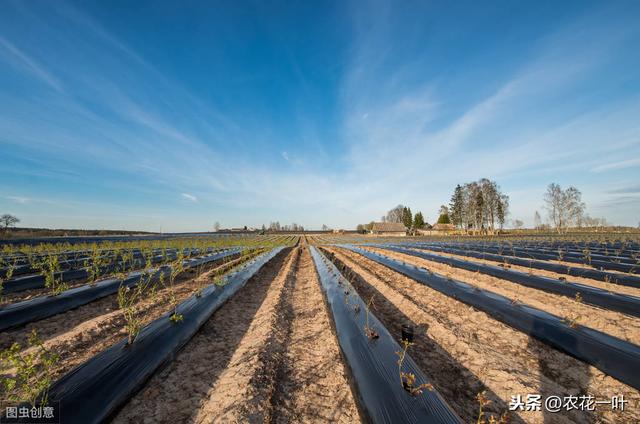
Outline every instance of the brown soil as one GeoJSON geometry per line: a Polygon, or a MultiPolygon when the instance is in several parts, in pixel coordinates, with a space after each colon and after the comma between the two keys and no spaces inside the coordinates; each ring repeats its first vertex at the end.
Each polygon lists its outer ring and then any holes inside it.
{"type": "Polygon", "coordinates": [[[521,412],[511,416],[512,422],[520,420],[533,423],[616,422],[639,422],[640,412],[636,406],[640,400],[640,393],[584,363],[559,352],[505,325],[489,316],[357,254],[336,248],[330,248],[337,258],[353,271],[351,278],[360,295],[367,298],[374,295],[377,309],[373,312],[393,334],[400,334],[400,326],[407,321],[428,329],[411,349],[410,354],[433,381],[434,385],[466,423],[477,419],[477,393],[487,389],[487,395],[492,401],[488,411],[497,415],[506,412],[512,395],[541,394],[543,399],[551,395],[565,396],[591,393],[599,400],[609,399],[614,395],[623,394],[630,401],[624,412],[612,412],[602,408],[593,413],[572,410],[553,414],[546,412],[521,412]]]}
{"type": "Polygon", "coordinates": [[[609,334],[636,344],[640,344],[640,318],[630,316],[581,303],[572,298],[549,293],[483,274],[469,271],[432,261],[383,249],[369,248],[367,249],[407,263],[428,269],[438,274],[471,284],[477,287],[494,292],[509,298],[569,320],[573,320],[577,323],[609,334]]]}
{"type": "MultiPolygon", "coordinates": [[[[630,287],[601,281],[588,278],[581,277],[532,268],[531,271],[537,275],[544,276],[556,279],[566,279],[567,281],[579,283],[596,287],[615,293],[626,294],[640,297],[640,288],[630,287]]],[[[443,256],[451,257],[484,264],[497,265],[499,262],[474,258],[461,255],[457,255],[453,254],[434,251],[429,252],[443,256]]],[[[523,272],[529,272],[529,268],[524,266],[508,265],[509,269],[517,270],[523,272]]],[[[419,251],[424,249],[413,249],[419,251]]]]}
{"type": "Polygon", "coordinates": [[[300,257],[293,293],[288,294],[287,304],[292,313],[292,326],[289,342],[279,374],[281,378],[278,383],[278,394],[274,400],[277,405],[273,422],[300,422],[311,423],[337,422],[352,423],[360,421],[349,386],[344,375],[338,344],[333,333],[313,261],[307,247],[304,247],[300,257]]]}
{"type": "Polygon", "coordinates": [[[309,253],[306,247],[298,247],[275,258],[238,293],[216,312],[171,364],[147,384],[116,417],[115,422],[329,422],[359,422],[358,414],[341,362],[337,343],[331,329],[309,253]]]}

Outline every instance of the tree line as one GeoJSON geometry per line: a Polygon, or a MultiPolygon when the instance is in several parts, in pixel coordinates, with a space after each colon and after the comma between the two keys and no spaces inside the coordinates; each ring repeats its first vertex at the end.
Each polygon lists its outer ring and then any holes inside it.
{"type": "MultiPolygon", "coordinates": [[[[421,229],[429,226],[424,219],[422,212],[417,212],[413,214],[410,207],[400,204],[389,210],[386,214],[381,217],[381,222],[398,223],[403,223],[405,227],[409,230],[421,229]]],[[[374,222],[372,221],[367,224],[358,224],[356,230],[360,233],[365,233],[373,229],[374,222]]]]}
{"type": "Polygon", "coordinates": [[[497,183],[486,178],[456,186],[448,208],[450,222],[458,229],[471,230],[476,233],[494,233],[499,229],[503,228],[508,214],[509,204],[509,197],[501,191],[497,183]]]}
{"type": "Polygon", "coordinates": [[[300,232],[304,231],[304,227],[296,223],[280,225],[279,221],[270,222],[268,227],[263,224],[262,227],[262,231],[300,231],[300,232]]]}

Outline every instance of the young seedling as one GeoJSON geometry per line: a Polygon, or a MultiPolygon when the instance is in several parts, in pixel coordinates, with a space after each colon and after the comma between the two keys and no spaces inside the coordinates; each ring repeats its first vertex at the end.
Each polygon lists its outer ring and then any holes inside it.
{"type": "Polygon", "coordinates": [[[45,287],[51,289],[52,295],[56,296],[64,291],[68,288],[68,284],[62,282],[62,277],[58,275],[60,270],[60,267],[58,255],[54,253],[49,253],[44,260],[37,262],[37,265],[45,279],[45,287]]]}
{"type": "Polygon", "coordinates": [[[484,418],[485,415],[484,408],[489,405],[492,401],[487,398],[486,395],[486,390],[481,392],[476,395],[476,398],[479,404],[479,411],[477,420],[477,424],[483,424],[486,422],[484,418]]]}
{"type": "Polygon", "coordinates": [[[365,308],[366,312],[366,323],[364,328],[365,334],[370,340],[378,339],[379,335],[374,329],[370,327],[369,322],[369,317],[370,311],[372,307],[375,308],[374,300],[374,296],[371,296],[371,297],[367,303],[365,308]]]}
{"type": "Polygon", "coordinates": [[[408,392],[410,395],[415,396],[421,394],[425,388],[430,391],[434,390],[433,384],[425,383],[416,386],[415,381],[416,379],[415,374],[402,371],[403,364],[409,347],[413,344],[413,341],[403,337],[402,342],[403,347],[402,351],[397,351],[396,354],[399,358],[397,361],[400,383],[404,390],[408,392]]]}
{"type": "Polygon", "coordinates": [[[0,371],[4,371],[0,376],[0,381],[8,401],[19,402],[26,400],[34,407],[38,404],[45,407],[48,402],[48,391],[51,385],[56,365],[60,358],[58,354],[46,348],[34,329],[28,339],[28,349],[23,350],[21,346],[17,343],[12,344],[9,348],[0,353],[0,371]],[[4,370],[11,370],[13,374],[5,374],[4,370]]]}
{"type": "Polygon", "coordinates": [[[144,293],[152,283],[152,275],[148,273],[143,273],[137,285],[133,288],[129,286],[121,285],[118,291],[118,304],[123,313],[125,321],[125,326],[128,336],[127,344],[131,345],[139,333],[142,325],[142,319],[138,305],[144,293]]]}
{"type": "Polygon", "coordinates": [[[577,328],[578,324],[578,320],[582,317],[578,314],[570,314],[563,318],[563,322],[569,326],[571,328],[577,328]]]}
{"type": "Polygon", "coordinates": [[[4,278],[0,277],[0,302],[2,302],[3,296],[4,281],[7,281],[11,279],[15,270],[16,267],[17,259],[14,258],[13,261],[7,260],[6,263],[6,267],[5,276],[4,278]]]}
{"type": "Polygon", "coordinates": [[[103,254],[96,244],[94,244],[89,258],[85,260],[85,266],[87,266],[88,276],[88,280],[89,284],[94,285],[99,278],[102,272],[103,268],[107,263],[108,260],[107,255],[103,255],[103,254]]]}
{"type": "Polygon", "coordinates": [[[476,424],[508,424],[508,415],[505,411],[497,420],[493,415],[489,416],[489,421],[485,421],[485,412],[484,408],[493,402],[486,397],[486,390],[476,395],[479,405],[479,412],[476,424]]]}
{"type": "Polygon", "coordinates": [[[173,312],[170,318],[171,322],[175,323],[179,323],[183,320],[183,316],[177,312],[178,305],[177,300],[174,289],[174,285],[175,279],[184,269],[183,260],[183,251],[181,248],[177,253],[177,258],[171,267],[170,276],[170,289],[169,294],[170,298],[170,302],[173,308],[173,312]]]}

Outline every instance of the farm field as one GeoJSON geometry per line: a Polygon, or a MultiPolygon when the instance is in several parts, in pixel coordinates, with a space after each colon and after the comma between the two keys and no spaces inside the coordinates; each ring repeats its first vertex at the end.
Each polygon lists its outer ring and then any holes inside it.
{"type": "Polygon", "coordinates": [[[312,2],[28,1],[3,0],[0,20],[0,424],[285,424],[364,423],[387,424],[640,424],[640,54],[640,1],[503,2],[389,1],[312,2]]]}
{"type": "Polygon", "coordinates": [[[62,422],[198,422],[393,422],[640,423],[640,244],[634,239],[617,240],[528,237],[516,238],[369,237],[329,234],[179,236],[159,239],[105,240],[101,242],[4,245],[1,258],[2,301],[0,305],[1,399],[28,407],[29,403],[54,406],[62,422]],[[537,394],[543,405],[549,398],[562,400],[556,412],[534,408],[537,394]]]}

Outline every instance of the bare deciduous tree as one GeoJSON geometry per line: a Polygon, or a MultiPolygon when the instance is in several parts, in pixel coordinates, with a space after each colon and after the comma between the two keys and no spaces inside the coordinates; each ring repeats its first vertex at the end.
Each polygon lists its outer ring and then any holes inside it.
{"type": "Polygon", "coordinates": [[[9,227],[11,227],[20,222],[20,219],[12,215],[8,214],[5,214],[0,217],[0,224],[3,228],[4,232],[7,232],[9,227]]]}
{"type": "Polygon", "coordinates": [[[536,230],[539,230],[542,226],[542,222],[541,217],[538,211],[535,211],[534,216],[534,226],[536,230]]]}
{"type": "Polygon", "coordinates": [[[221,226],[219,222],[217,220],[214,224],[214,229],[216,232],[220,231],[221,226]]]}
{"type": "Polygon", "coordinates": [[[403,217],[405,213],[405,207],[401,203],[394,208],[388,211],[386,215],[383,219],[383,222],[399,223],[403,222],[403,217]]]}
{"type": "Polygon", "coordinates": [[[550,221],[552,222],[558,233],[566,232],[571,225],[577,225],[582,222],[585,206],[581,199],[581,192],[576,188],[571,186],[563,190],[559,184],[551,183],[548,187],[544,197],[545,207],[548,212],[550,221]]]}

